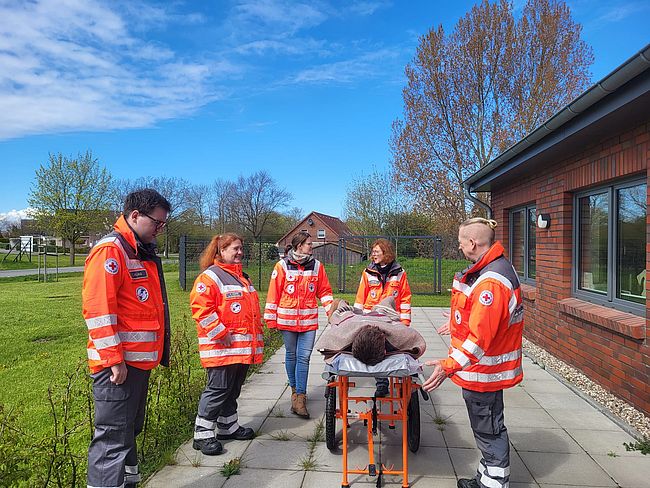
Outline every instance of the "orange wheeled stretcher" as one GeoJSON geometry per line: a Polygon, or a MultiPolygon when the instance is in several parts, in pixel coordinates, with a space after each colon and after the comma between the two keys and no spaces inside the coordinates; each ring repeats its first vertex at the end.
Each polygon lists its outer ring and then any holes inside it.
{"type": "Polygon", "coordinates": [[[349,487],[348,475],[353,474],[364,474],[377,477],[376,487],[382,486],[383,475],[402,475],[402,487],[409,488],[408,471],[408,451],[415,452],[420,448],[420,416],[418,392],[420,386],[416,378],[423,372],[420,363],[408,354],[392,354],[376,365],[370,366],[362,363],[349,354],[342,353],[326,366],[323,377],[328,380],[326,389],[325,430],[327,448],[333,452],[338,452],[338,440],[336,436],[336,419],[340,419],[342,428],[342,488],[349,487]],[[375,445],[374,438],[378,433],[380,421],[388,421],[389,428],[394,429],[397,423],[401,423],[402,433],[402,469],[395,469],[384,464],[380,454],[379,459],[375,458],[374,449],[375,445]],[[367,428],[368,452],[368,465],[363,469],[350,469],[348,465],[348,429],[353,420],[362,421],[367,428]],[[355,387],[354,377],[389,377],[389,396],[380,398],[372,396],[355,396],[350,394],[350,388],[355,387]],[[362,412],[351,412],[351,406],[364,402],[369,408],[362,412]]]}

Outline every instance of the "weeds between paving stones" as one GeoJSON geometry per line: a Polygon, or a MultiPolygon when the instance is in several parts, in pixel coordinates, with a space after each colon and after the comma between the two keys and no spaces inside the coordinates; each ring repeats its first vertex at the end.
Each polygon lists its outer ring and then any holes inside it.
{"type": "Polygon", "coordinates": [[[618,454],[614,451],[608,451],[607,456],[612,457],[618,457],[618,454]]]}
{"type": "Polygon", "coordinates": [[[276,407],[270,407],[267,409],[270,417],[280,418],[284,418],[285,414],[284,413],[280,407],[274,406],[276,407]]]}
{"type": "Polygon", "coordinates": [[[629,443],[623,443],[624,447],[625,447],[626,451],[640,451],[644,455],[650,454],[650,438],[644,438],[643,440],[629,443]]]}
{"type": "Polygon", "coordinates": [[[288,441],[292,439],[295,435],[288,432],[288,431],[281,430],[277,432],[269,435],[274,439],[280,441],[288,441]]]}
{"type": "Polygon", "coordinates": [[[240,470],[242,466],[242,459],[238,457],[225,462],[220,470],[220,472],[224,477],[229,478],[234,475],[240,475],[240,470]]]}
{"type": "Polygon", "coordinates": [[[314,471],[318,466],[316,459],[314,459],[314,455],[317,444],[323,440],[324,432],[324,419],[321,418],[317,424],[312,435],[308,440],[308,450],[307,455],[299,459],[298,466],[305,471],[314,471]]]}

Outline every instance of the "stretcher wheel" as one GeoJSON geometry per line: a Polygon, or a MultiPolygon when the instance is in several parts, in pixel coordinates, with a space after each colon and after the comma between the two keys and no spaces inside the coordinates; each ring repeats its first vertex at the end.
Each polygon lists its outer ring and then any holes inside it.
{"type": "Polygon", "coordinates": [[[336,387],[326,387],[325,428],[325,439],[327,448],[331,451],[336,451],[338,448],[338,443],[336,440],[336,412],[337,402],[336,387]]]}
{"type": "Polygon", "coordinates": [[[416,390],[412,392],[407,411],[408,416],[407,427],[407,439],[409,450],[414,453],[418,451],[420,444],[420,411],[418,391],[416,390]]]}

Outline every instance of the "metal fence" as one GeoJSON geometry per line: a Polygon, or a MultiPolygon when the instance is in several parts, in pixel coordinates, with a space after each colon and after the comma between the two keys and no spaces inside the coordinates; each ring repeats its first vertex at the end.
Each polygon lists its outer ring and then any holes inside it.
{"type": "MultiPolygon", "coordinates": [[[[451,286],[454,273],[463,269],[467,263],[460,255],[457,249],[456,238],[449,236],[364,236],[359,235],[345,237],[333,242],[321,242],[314,238],[313,256],[323,263],[333,288],[340,293],[356,293],[363,270],[368,265],[372,242],[381,237],[388,239],[394,244],[398,260],[407,273],[412,294],[435,294],[446,293],[451,286]]],[[[261,291],[267,290],[273,268],[280,256],[280,250],[276,247],[279,237],[273,236],[256,240],[248,239],[244,242],[244,271],[249,275],[257,289],[261,291]]],[[[181,236],[179,250],[179,281],[182,288],[187,291],[199,273],[199,256],[210,241],[210,237],[200,236],[181,236]]]]}

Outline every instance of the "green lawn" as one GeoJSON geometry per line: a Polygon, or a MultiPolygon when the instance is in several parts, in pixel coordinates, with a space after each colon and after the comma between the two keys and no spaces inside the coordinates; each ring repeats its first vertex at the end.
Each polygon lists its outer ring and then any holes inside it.
{"type": "MultiPolygon", "coordinates": [[[[0,253],[0,270],[27,269],[34,269],[38,268],[38,255],[33,254],[30,263],[28,256],[23,256],[21,260],[14,262],[15,254],[8,255],[4,261],[2,261],[6,254],[0,253]]],[[[72,266],[70,263],[70,256],[61,254],[58,257],[58,264],[59,268],[72,266]]],[[[85,254],[76,254],[74,266],[83,266],[87,255],[85,254]]],[[[56,256],[51,256],[47,255],[47,269],[56,267],[56,256]]],[[[44,267],[43,257],[41,257],[41,267],[44,267]]]]}

